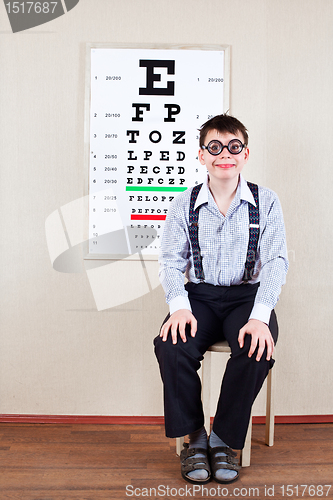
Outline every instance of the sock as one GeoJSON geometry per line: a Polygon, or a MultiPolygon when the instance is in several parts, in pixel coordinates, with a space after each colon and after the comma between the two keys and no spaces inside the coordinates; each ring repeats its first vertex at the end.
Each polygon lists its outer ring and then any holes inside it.
{"type": "Polygon", "coordinates": [[[198,430],[190,434],[189,435],[189,448],[202,448],[207,449],[208,447],[207,439],[207,435],[205,427],[203,427],[198,430]]]}
{"type": "MultiPolygon", "coordinates": [[[[207,438],[207,434],[204,426],[193,433],[189,434],[189,449],[194,448],[202,448],[207,449],[208,447],[207,438]]],[[[208,472],[204,469],[197,469],[190,472],[186,475],[195,480],[206,480],[208,477],[208,472]]],[[[193,456],[196,458],[203,457],[205,456],[199,453],[193,456]]]]}
{"type": "MultiPolygon", "coordinates": [[[[236,477],[238,471],[226,469],[220,469],[216,471],[216,478],[220,480],[231,480],[236,477]]],[[[227,447],[228,445],[221,440],[215,433],[216,432],[212,431],[209,438],[209,446],[212,448],[216,447],[223,446],[227,447]]],[[[225,453],[219,453],[215,456],[220,457],[221,455],[221,462],[217,462],[220,463],[227,463],[223,461],[223,456],[227,456],[226,455],[225,453]]]]}

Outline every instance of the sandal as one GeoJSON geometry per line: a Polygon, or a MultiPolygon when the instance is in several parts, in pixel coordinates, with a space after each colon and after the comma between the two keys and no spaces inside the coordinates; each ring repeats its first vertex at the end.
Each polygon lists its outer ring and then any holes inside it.
{"type": "Polygon", "coordinates": [[[242,468],[238,465],[237,454],[229,447],[221,446],[212,448],[209,446],[208,450],[212,472],[212,476],[215,481],[222,484],[225,484],[233,482],[237,480],[239,476],[239,470],[242,468]],[[221,480],[216,478],[216,472],[221,469],[224,469],[237,471],[237,475],[233,478],[228,480],[221,480]],[[223,452],[227,456],[217,456],[215,455],[223,452]],[[227,463],[220,463],[225,462],[227,463]]]}
{"type": "Polygon", "coordinates": [[[211,471],[208,458],[207,449],[199,448],[189,448],[189,443],[183,443],[184,448],[181,452],[180,458],[181,462],[181,473],[183,478],[187,481],[193,484],[206,484],[210,481],[211,477],[211,471]],[[188,476],[188,473],[195,470],[205,470],[208,472],[208,476],[205,480],[192,478],[188,476]],[[197,454],[205,455],[203,456],[193,458],[197,454]]]}

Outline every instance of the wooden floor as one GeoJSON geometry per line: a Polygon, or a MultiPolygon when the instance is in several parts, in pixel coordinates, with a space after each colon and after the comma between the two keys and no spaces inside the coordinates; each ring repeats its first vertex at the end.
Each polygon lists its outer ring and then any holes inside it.
{"type": "Polygon", "coordinates": [[[280,424],[275,426],[275,445],[270,448],[264,445],[264,425],[253,425],[251,466],[242,469],[239,481],[225,487],[213,481],[199,491],[180,477],[179,459],[175,453],[175,442],[164,437],[163,427],[152,425],[96,425],[0,424],[0,500],[14,499],[21,500],[123,500],[129,498],[171,499],[198,498],[228,498],[233,497],[261,499],[276,498],[300,498],[304,499],[333,498],[333,424],[280,424]]]}

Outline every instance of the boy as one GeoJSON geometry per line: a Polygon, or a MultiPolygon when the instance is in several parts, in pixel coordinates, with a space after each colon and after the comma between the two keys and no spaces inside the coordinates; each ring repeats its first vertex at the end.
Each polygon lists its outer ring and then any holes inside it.
{"type": "Polygon", "coordinates": [[[228,483],[238,479],[239,469],[233,449],[243,449],[253,403],[274,361],[272,356],[278,333],[278,326],[274,310],[288,267],[285,233],[282,211],[277,195],[268,189],[246,182],[241,173],[249,158],[248,135],[245,126],[234,117],[224,114],[212,118],[200,128],[199,162],[208,170],[207,180],[200,186],[187,190],[175,199],[168,212],[160,252],[160,278],[171,310],[154,342],[164,387],[164,405],[166,436],[172,438],[189,435],[189,444],[185,444],[181,456],[181,472],[184,479],[195,484],[205,484],[212,478],[221,483],[228,483]],[[209,346],[226,338],[232,350],[224,375],[212,431],[207,442],[201,399],[201,385],[197,372],[204,354],[209,346]],[[184,272],[188,281],[184,287],[184,272]]]}

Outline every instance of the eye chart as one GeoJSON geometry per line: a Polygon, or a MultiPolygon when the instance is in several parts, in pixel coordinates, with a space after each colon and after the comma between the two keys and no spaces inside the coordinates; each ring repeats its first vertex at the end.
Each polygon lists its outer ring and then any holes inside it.
{"type": "Polygon", "coordinates": [[[157,258],[165,219],[171,202],[181,192],[203,181],[207,170],[198,162],[199,136],[198,128],[210,118],[229,109],[229,49],[225,46],[201,47],[116,47],[89,45],[87,54],[88,68],[87,83],[89,99],[86,138],[89,145],[88,161],[89,227],[89,249],[87,258],[116,259],[139,255],[153,260],[157,258]]]}

